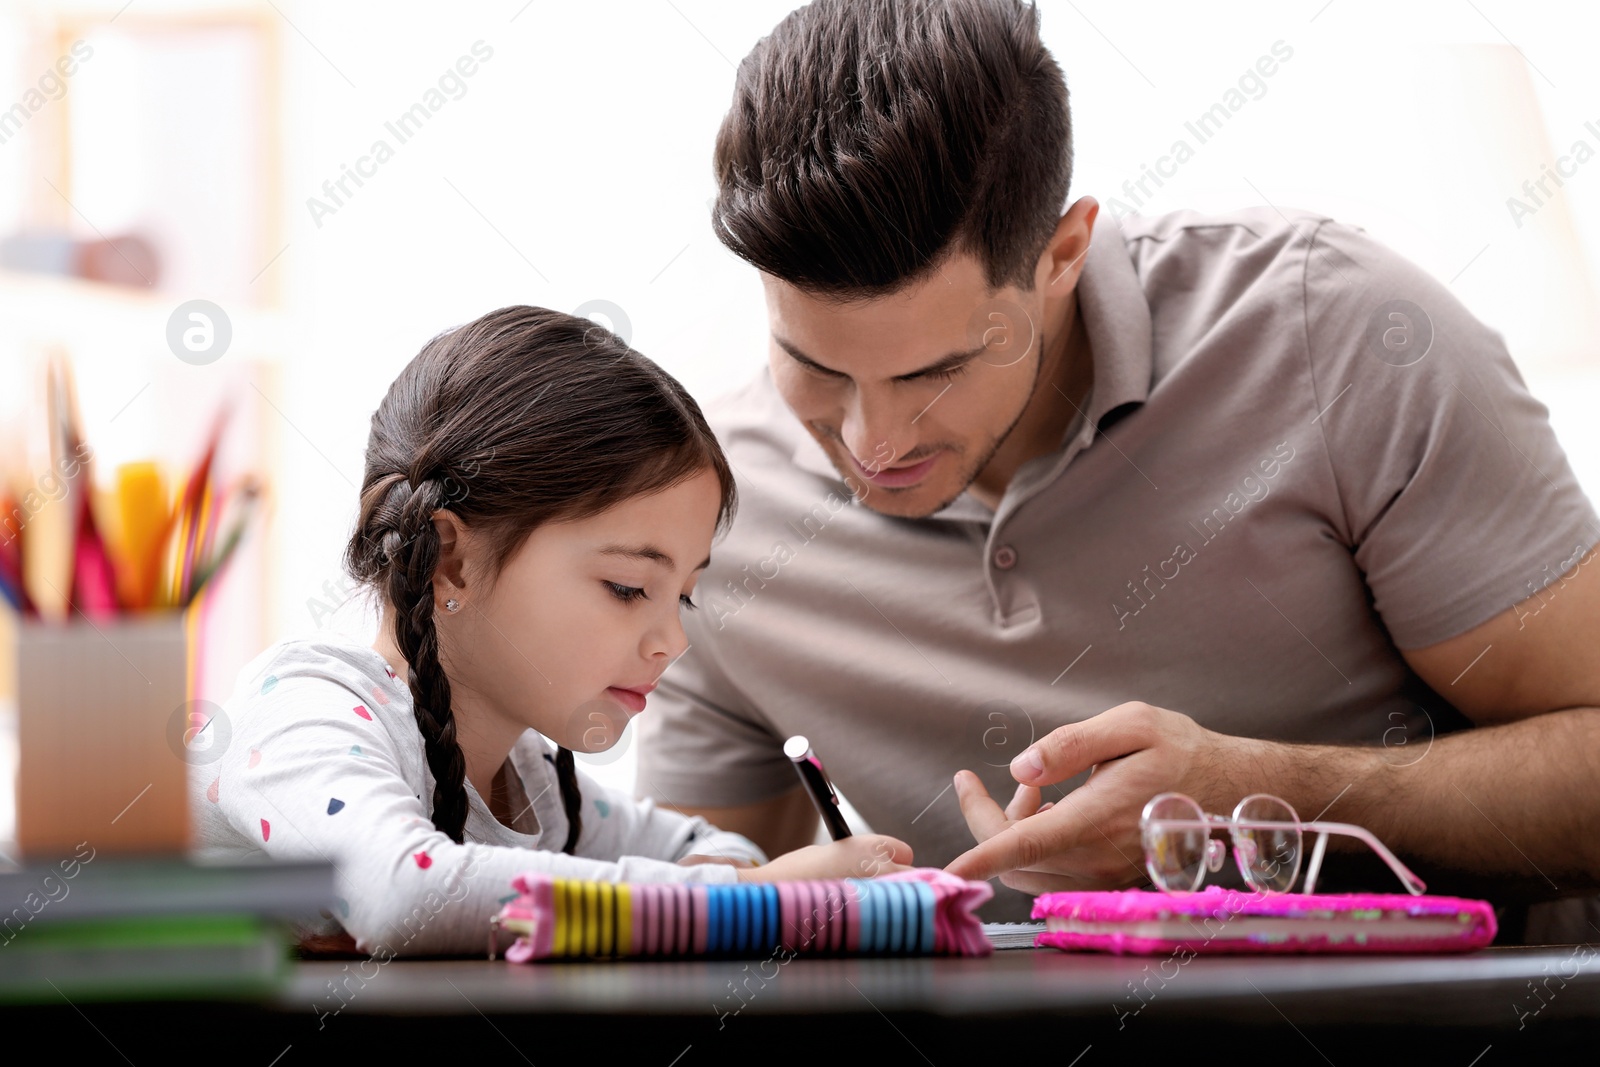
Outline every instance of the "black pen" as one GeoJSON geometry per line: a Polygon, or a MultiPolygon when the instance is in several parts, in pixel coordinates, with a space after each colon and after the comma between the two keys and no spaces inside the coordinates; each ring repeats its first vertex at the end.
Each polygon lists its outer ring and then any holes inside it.
{"type": "Polygon", "coordinates": [[[805,735],[793,735],[784,743],[784,752],[789,757],[831,837],[835,841],[850,837],[851,833],[840,809],[837,797],[820,762],[813,752],[805,735]]]}

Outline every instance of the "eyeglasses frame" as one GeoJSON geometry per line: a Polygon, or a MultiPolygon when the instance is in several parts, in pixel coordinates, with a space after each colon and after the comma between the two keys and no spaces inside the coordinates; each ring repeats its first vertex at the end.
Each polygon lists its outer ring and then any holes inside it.
{"type": "MultiPolygon", "coordinates": [[[[1205,812],[1200,804],[1184,793],[1164,792],[1154,797],[1145,805],[1140,818],[1141,843],[1144,848],[1146,868],[1156,886],[1166,892],[1181,892],[1167,889],[1154,867],[1149,835],[1153,826],[1167,830],[1205,830],[1210,841],[1210,833],[1218,829],[1227,829],[1241,875],[1254,888],[1258,888],[1240,862],[1239,830],[1296,830],[1302,839],[1307,831],[1317,834],[1300,892],[1314,894],[1329,835],[1353,837],[1364,842],[1378,854],[1412,895],[1422,895],[1426,890],[1426,884],[1401,861],[1372,833],[1359,825],[1319,820],[1301,822],[1292,805],[1273,794],[1255,793],[1241,799],[1228,817],[1205,812]],[[1294,821],[1248,820],[1240,818],[1240,810],[1254,800],[1269,800],[1280,804],[1294,816],[1294,821]],[[1173,798],[1184,800],[1203,815],[1203,820],[1157,819],[1152,817],[1152,809],[1161,802],[1173,798]]],[[[1213,867],[1209,859],[1209,843],[1191,890],[1198,890],[1208,871],[1214,872],[1220,865],[1213,867]]],[[[1298,871],[1283,892],[1292,892],[1299,875],[1298,871]]]]}

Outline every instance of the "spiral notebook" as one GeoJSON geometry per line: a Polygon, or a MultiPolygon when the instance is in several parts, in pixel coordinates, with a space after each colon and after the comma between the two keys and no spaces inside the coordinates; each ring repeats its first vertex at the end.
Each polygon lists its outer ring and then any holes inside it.
{"type": "Polygon", "coordinates": [[[574,958],[764,957],[775,954],[816,955],[982,956],[994,950],[973,910],[993,896],[986,882],[970,882],[937,868],[918,868],[876,878],[731,884],[673,883],[600,883],[533,873],[518,876],[511,882],[516,894],[491,921],[489,956],[495,956],[502,930],[518,935],[504,955],[513,962],[574,958]]]}

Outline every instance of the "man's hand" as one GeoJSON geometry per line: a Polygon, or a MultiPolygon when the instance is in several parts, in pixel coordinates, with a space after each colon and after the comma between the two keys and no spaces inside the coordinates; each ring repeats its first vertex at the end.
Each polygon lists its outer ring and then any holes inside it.
{"type": "Polygon", "coordinates": [[[1233,795],[1239,769],[1265,757],[1266,743],[1212,733],[1182,714],[1131,701],[1082,722],[1061,727],[1042,738],[1011,763],[1012,774],[1021,784],[1003,812],[971,771],[962,770],[954,778],[962,813],[979,844],[951,862],[946,869],[964,878],[984,881],[999,874],[1002,884],[1027,893],[1118,888],[1146,882],[1138,821],[1144,805],[1157,793],[1177,790],[1194,798],[1208,811],[1229,810],[1245,794],[1233,795]],[[1042,805],[1040,787],[1064,781],[1092,768],[1089,781],[1060,800],[1042,805]]]}
{"type": "Polygon", "coordinates": [[[1429,739],[1424,755],[1397,763],[1376,737],[1367,745],[1307,745],[1232,737],[1207,731],[1186,716],[1140,703],[1123,704],[1086,721],[1056,729],[1013,762],[1013,774],[1024,786],[1003,812],[967,771],[956,775],[957,797],[978,844],[946,868],[966,878],[985,879],[1001,874],[1004,884],[1025,892],[1124,886],[1145,881],[1137,821],[1146,801],[1163,790],[1187,793],[1210,812],[1227,812],[1244,796],[1261,790],[1284,797],[1304,815],[1339,805],[1334,818],[1367,827],[1399,855],[1449,870],[1501,880],[1526,899],[1600,891],[1600,836],[1587,831],[1600,820],[1600,796],[1594,789],[1600,740],[1600,568],[1590,565],[1600,552],[1592,550],[1552,585],[1473,629],[1431,647],[1401,651],[1411,669],[1479,727],[1429,739]],[[1037,787],[1063,781],[1093,767],[1089,781],[1047,809],[1038,807],[1037,787]],[[1036,773],[1023,766],[1030,752],[1041,756],[1036,773]]]}

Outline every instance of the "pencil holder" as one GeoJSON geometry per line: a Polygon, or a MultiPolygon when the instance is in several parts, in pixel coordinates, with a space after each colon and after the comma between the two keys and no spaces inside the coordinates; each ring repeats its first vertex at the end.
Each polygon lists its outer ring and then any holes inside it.
{"type": "Polygon", "coordinates": [[[62,625],[25,621],[17,626],[17,711],[18,717],[17,846],[29,858],[48,859],[70,854],[83,841],[100,853],[181,854],[188,848],[186,731],[194,720],[186,703],[187,645],[183,615],[174,613],[91,623],[82,618],[62,625]]]}

